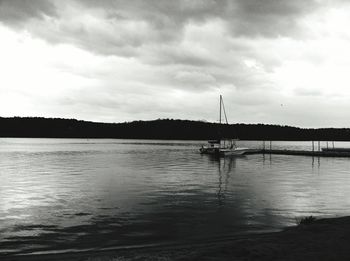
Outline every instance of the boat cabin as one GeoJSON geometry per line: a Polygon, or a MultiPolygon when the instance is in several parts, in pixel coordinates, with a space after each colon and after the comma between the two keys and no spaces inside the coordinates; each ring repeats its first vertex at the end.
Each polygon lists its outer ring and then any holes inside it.
{"type": "Polygon", "coordinates": [[[221,144],[221,140],[209,140],[208,143],[208,147],[211,148],[219,148],[221,144]]]}

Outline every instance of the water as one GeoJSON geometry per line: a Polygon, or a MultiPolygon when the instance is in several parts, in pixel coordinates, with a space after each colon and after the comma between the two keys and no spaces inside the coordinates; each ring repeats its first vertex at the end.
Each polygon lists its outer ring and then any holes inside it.
{"type": "MultiPolygon", "coordinates": [[[[295,224],[297,218],[311,215],[323,217],[350,215],[350,158],[317,158],[298,156],[272,155],[249,155],[244,157],[215,159],[207,155],[199,155],[198,149],[202,142],[192,141],[99,140],[73,139],[0,139],[0,255],[73,251],[82,251],[90,249],[105,249],[158,244],[185,244],[209,240],[221,239],[247,233],[271,231],[295,224]]],[[[311,149],[311,142],[273,142],[273,148],[311,149]]],[[[262,143],[241,141],[240,145],[252,148],[261,147],[262,143]]],[[[350,146],[346,143],[342,144],[336,143],[337,146],[350,146]]]]}

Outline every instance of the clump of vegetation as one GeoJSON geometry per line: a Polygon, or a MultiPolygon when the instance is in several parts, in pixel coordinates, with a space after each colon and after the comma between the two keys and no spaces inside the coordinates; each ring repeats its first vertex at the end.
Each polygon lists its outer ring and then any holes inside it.
{"type": "Polygon", "coordinates": [[[311,215],[311,216],[306,217],[299,219],[296,220],[298,225],[309,225],[315,222],[316,220],[316,218],[315,217],[311,215]]]}

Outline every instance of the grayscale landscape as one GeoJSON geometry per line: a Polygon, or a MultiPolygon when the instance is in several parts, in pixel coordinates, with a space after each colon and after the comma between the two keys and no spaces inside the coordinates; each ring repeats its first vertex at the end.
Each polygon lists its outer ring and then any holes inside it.
{"type": "Polygon", "coordinates": [[[99,0],[0,0],[0,259],[9,261],[64,260],[96,261],[157,260],[349,260],[350,252],[350,126],[349,118],[350,104],[350,30],[350,2],[339,0],[330,1],[322,0],[293,1],[281,0],[99,0]]]}

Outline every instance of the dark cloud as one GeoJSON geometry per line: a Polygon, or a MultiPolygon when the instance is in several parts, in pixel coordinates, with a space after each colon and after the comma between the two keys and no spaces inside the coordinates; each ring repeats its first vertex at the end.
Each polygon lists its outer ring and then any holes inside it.
{"type": "Polygon", "coordinates": [[[271,50],[267,55],[259,49],[254,41],[255,37],[270,39],[282,35],[290,35],[298,31],[298,18],[318,8],[319,1],[309,0],[284,1],[278,0],[182,0],[166,1],[150,0],[146,1],[138,0],[73,0],[68,2],[51,0],[0,0],[0,20],[9,25],[19,25],[28,32],[52,43],[68,43],[100,55],[111,55],[127,57],[135,57],[144,63],[154,66],[187,66],[179,70],[175,68],[174,73],[177,77],[172,76],[173,84],[187,80],[186,86],[203,82],[203,73],[192,73],[204,70],[211,71],[217,85],[233,83],[239,86],[252,86],[261,78],[256,72],[251,77],[251,71],[245,67],[243,61],[252,57],[260,63],[262,70],[271,71],[280,62],[279,55],[273,56],[271,50]],[[201,28],[213,21],[220,21],[208,28],[201,28]],[[224,27],[220,33],[214,33],[224,27]]]}
{"type": "Polygon", "coordinates": [[[32,26],[26,23],[21,24],[24,28],[53,42],[63,42],[67,41],[86,46],[90,50],[106,54],[120,54],[131,55],[137,52],[125,47],[137,48],[151,42],[177,42],[181,41],[184,27],[189,23],[204,23],[211,19],[220,19],[226,22],[231,29],[232,37],[236,35],[274,37],[280,35],[287,35],[297,30],[298,17],[317,8],[317,2],[312,0],[303,1],[259,0],[238,0],[234,1],[222,0],[182,0],[166,1],[150,0],[146,1],[138,0],[101,0],[97,1],[87,0],[64,1],[36,0],[1,0],[0,5],[0,20],[9,25],[16,25],[29,19],[41,19],[45,16],[56,17],[55,21],[43,23],[37,22],[32,26]],[[101,21],[85,21],[90,14],[101,21]],[[67,17],[67,12],[75,8],[76,12],[67,17]],[[101,22],[99,26],[93,22],[101,22]]]}
{"type": "Polygon", "coordinates": [[[127,1],[121,0],[117,1],[109,0],[96,1],[88,0],[80,0],[81,4],[90,8],[99,8],[107,10],[112,17],[114,13],[118,17],[122,17],[130,19],[139,19],[146,20],[158,29],[166,28],[171,29],[175,28],[180,29],[189,21],[196,22],[204,22],[209,19],[216,18],[220,18],[229,22],[236,32],[245,35],[257,35],[268,36],[285,35],[296,25],[299,17],[316,10],[320,6],[320,1],[312,0],[297,0],[293,1],[283,0],[237,0],[233,1],[225,0],[183,0],[165,1],[151,0],[147,1],[137,0],[131,0],[127,1]]]}
{"type": "Polygon", "coordinates": [[[147,20],[157,28],[168,27],[176,27],[182,25],[190,20],[194,20],[198,21],[205,20],[211,17],[216,17],[221,15],[226,9],[228,4],[228,0],[184,0],[166,1],[150,0],[146,1],[138,0],[131,0],[127,1],[123,0],[104,0],[98,1],[86,0],[77,0],[83,5],[89,8],[101,8],[108,11],[111,16],[115,15],[121,17],[132,19],[140,19],[147,20]]]}
{"type": "MultiPolygon", "coordinates": [[[[329,73],[335,63],[348,61],[346,35],[345,27],[348,23],[345,17],[337,21],[327,11],[329,7],[339,9],[346,1],[309,0],[121,0],[0,0],[0,28],[3,32],[3,40],[19,31],[18,38],[8,42],[7,50],[15,43],[13,50],[19,49],[25,54],[37,45],[35,58],[41,59],[42,49],[48,48],[47,55],[52,55],[51,60],[41,66],[46,69],[54,63],[54,69],[77,80],[62,80],[65,93],[61,90],[54,93],[48,101],[59,99],[63,106],[56,106],[58,111],[65,106],[74,106],[69,111],[85,111],[77,109],[81,104],[93,116],[95,108],[107,115],[114,115],[113,108],[123,113],[125,119],[154,117],[160,117],[159,112],[167,112],[162,116],[180,117],[191,111],[194,118],[214,119],[216,114],[209,111],[203,112],[203,100],[207,107],[215,108],[215,104],[206,105],[219,90],[224,92],[229,101],[237,105],[237,114],[243,119],[256,116],[255,121],[260,121],[260,110],[273,119],[273,113],[288,95],[299,98],[324,97],[327,91],[318,91],[320,80],[327,72],[330,83],[335,86],[334,79],[346,79],[347,66],[340,72],[335,68],[333,74],[329,73]],[[332,41],[322,41],[337,36],[342,44],[337,45],[332,41]],[[319,32],[321,27],[327,23],[327,18],[332,20],[324,30],[319,32]],[[335,29],[343,24],[339,22],[344,21],[344,28],[337,33],[335,29]],[[320,74],[318,69],[321,63],[326,67],[320,74]],[[75,84],[81,87],[74,93],[75,84]],[[300,68],[304,63],[307,73],[300,68]],[[57,57],[57,52],[62,53],[62,57],[57,57]]],[[[22,55],[12,67],[19,67],[25,60],[33,58],[22,55]]],[[[31,86],[32,95],[36,96],[44,91],[34,92],[31,86]]],[[[9,69],[8,63],[4,62],[3,70],[9,69]]],[[[39,69],[30,67],[34,73],[39,69]]],[[[9,56],[8,61],[16,60],[9,56]]],[[[284,110],[292,108],[285,105],[284,110]]],[[[28,70],[22,66],[22,72],[28,70]]]]}
{"type": "Polygon", "coordinates": [[[233,14],[232,18],[227,17],[231,24],[232,29],[235,34],[249,36],[275,37],[278,36],[289,36],[298,32],[301,28],[298,27],[298,20],[303,16],[317,10],[320,6],[319,1],[311,0],[297,0],[293,1],[283,0],[243,0],[241,1],[234,1],[232,13],[233,14]]]}
{"type": "MultiPolygon", "coordinates": [[[[0,21],[10,26],[20,27],[33,35],[55,44],[66,43],[74,45],[100,55],[113,55],[127,57],[136,57],[146,63],[155,65],[180,64],[201,67],[210,65],[227,66],[220,58],[214,56],[218,54],[209,49],[204,52],[196,52],[206,40],[204,32],[197,33],[204,35],[201,39],[192,39],[192,43],[181,45],[186,37],[186,29],[191,25],[201,26],[212,21],[221,21],[221,27],[227,27],[218,41],[230,41],[230,47],[216,46],[216,48],[223,48],[222,52],[234,51],[239,59],[259,56],[270,64],[278,63],[277,59],[265,57],[240,38],[253,38],[257,37],[270,38],[281,36],[291,36],[300,31],[298,27],[298,20],[302,16],[315,10],[320,6],[319,1],[311,0],[297,0],[293,1],[281,0],[176,0],[168,1],[150,0],[146,1],[140,0],[74,0],[70,1],[48,0],[0,0],[0,21]],[[199,44],[195,45],[196,40],[199,44]]],[[[210,28],[206,31],[214,31],[218,28],[210,28]]]]}
{"type": "Polygon", "coordinates": [[[1,21],[7,24],[14,25],[24,24],[27,20],[34,18],[40,19],[46,16],[57,16],[57,11],[55,5],[49,0],[0,0],[0,21],[1,21]]]}

